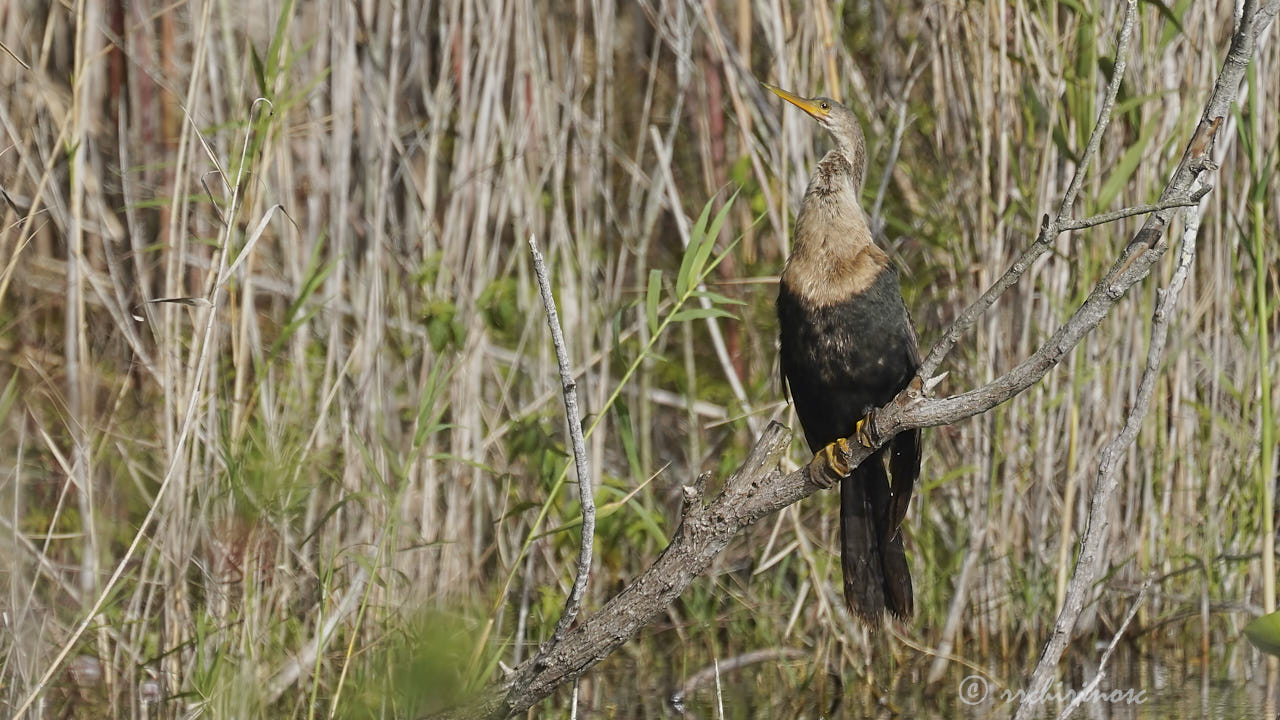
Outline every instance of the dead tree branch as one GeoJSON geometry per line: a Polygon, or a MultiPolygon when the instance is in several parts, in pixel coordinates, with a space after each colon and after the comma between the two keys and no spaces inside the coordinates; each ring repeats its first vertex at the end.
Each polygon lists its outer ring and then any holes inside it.
{"type": "Polygon", "coordinates": [[[1119,34],[1113,73],[1097,120],[1055,217],[1051,220],[1046,213],[1036,239],[997,281],[976,301],[962,312],[934,346],[922,362],[919,374],[926,378],[931,377],[946,356],[959,340],[994,303],[1005,292],[1014,285],[1039,257],[1049,250],[1057,236],[1068,229],[1071,212],[1088,168],[1100,146],[1102,137],[1110,123],[1111,115],[1127,64],[1128,49],[1136,14],[1136,0],[1129,0],[1119,34]]]}
{"type": "Polygon", "coordinates": [[[583,434],[581,418],[577,400],[576,383],[543,257],[538,249],[535,238],[531,235],[529,243],[535,271],[556,354],[578,482],[582,520],[581,535],[575,580],[562,612],[551,637],[542,646],[530,666],[535,667],[559,644],[580,610],[591,568],[596,515],[594,503],[593,487],[583,434]]]}
{"type": "Polygon", "coordinates": [[[757,650],[716,662],[713,666],[702,668],[689,677],[677,692],[669,698],[669,704],[678,712],[685,713],[685,700],[699,688],[719,680],[719,676],[757,663],[775,663],[789,660],[798,661],[811,657],[811,651],[796,648],[780,647],[757,650]]]}
{"type": "Polygon", "coordinates": [[[1160,203],[1135,206],[1076,220],[1069,221],[1060,227],[1061,231],[1065,232],[1077,230],[1113,222],[1129,217],[1146,214],[1167,209],[1190,206],[1197,204],[1201,198],[1211,190],[1211,186],[1205,185],[1200,188],[1187,199],[1176,199],[1167,203],[1160,203]]]}
{"type": "MultiPolygon", "coordinates": [[[[1187,210],[1178,264],[1167,290],[1159,295],[1153,321],[1146,365],[1132,409],[1119,435],[1103,449],[1080,554],[1064,602],[1049,640],[1029,682],[1026,698],[1039,698],[1052,682],[1059,660],[1070,640],[1086,598],[1101,572],[1102,546],[1108,535],[1110,506],[1118,485],[1117,472],[1118,458],[1135,440],[1150,403],[1162,364],[1168,331],[1180,292],[1194,260],[1199,222],[1198,209],[1193,206],[1187,210]]],[[[1172,180],[1161,197],[1161,204],[1184,195],[1192,196],[1191,187],[1207,164],[1213,138],[1237,92],[1257,36],[1267,25],[1280,7],[1280,0],[1270,0],[1260,12],[1256,2],[1246,2],[1224,66],[1196,132],[1172,180]],[[1185,183],[1180,189],[1173,187],[1180,182],[1185,183]]],[[[1163,223],[1158,213],[1150,218],[1134,240],[1150,243],[1153,235],[1163,244],[1163,223]]],[[[1016,712],[1015,720],[1032,716],[1041,709],[1023,699],[1016,712]]]]}
{"type": "Polygon", "coordinates": [[[800,470],[783,477],[778,470],[778,462],[790,443],[790,431],[775,422],[768,426],[742,466],[727,481],[722,492],[706,506],[698,486],[685,487],[685,513],[667,548],[660,554],[655,563],[595,613],[569,631],[541,662],[528,661],[514,672],[514,677],[528,677],[525,683],[490,688],[469,707],[441,716],[453,718],[503,718],[522,712],[566,682],[581,675],[650,622],[696,578],[741,530],[771,513],[812,494],[817,488],[809,483],[808,473],[800,470]]]}
{"type": "Polygon", "coordinates": [[[1060,658],[1071,638],[1075,625],[1101,571],[1102,547],[1109,534],[1111,505],[1118,486],[1118,461],[1136,439],[1149,408],[1157,381],[1161,373],[1168,333],[1182,288],[1194,260],[1198,227],[1197,209],[1193,206],[1187,212],[1178,266],[1167,289],[1158,293],[1146,363],[1135,400],[1121,431],[1102,451],[1085,532],[1081,544],[1081,552],[1068,587],[1064,603],[1046,647],[1033,673],[1029,689],[1014,718],[1027,717],[1040,711],[1040,707],[1028,699],[1040,698],[1052,682],[1060,658]]]}

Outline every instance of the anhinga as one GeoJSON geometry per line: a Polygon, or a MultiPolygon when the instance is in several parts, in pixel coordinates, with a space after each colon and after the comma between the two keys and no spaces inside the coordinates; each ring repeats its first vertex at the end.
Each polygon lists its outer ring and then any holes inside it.
{"type": "MultiPolygon", "coordinates": [[[[920,467],[920,430],[902,432],[856,467],[849,469],[838,446],[862,434],[862,422],[869,412],[887,403],[911,382],[920,363],[917,340],[901,295],[897,271],[884,251],[875,244],[859,200],[864,178],[865,140],[854,112],[828,97],[803,98],[766,83],[766,88],[807,113],[829,132],[836,146],[821,159],[810,179],[796,221],[792,249],[781,277],[777,308],[780,331],[780,362],[784,388],[788,386],[810,450],[825,456],[827,466],[841,478],[841,553],[845,599],[851,610],[873,628],[880,625],[884,608],[903,620],[913,612],[912,586],[900,529],[920,467]]],[[[828,487],[832,480],[813,475],[818,483],[828,487]]]]}

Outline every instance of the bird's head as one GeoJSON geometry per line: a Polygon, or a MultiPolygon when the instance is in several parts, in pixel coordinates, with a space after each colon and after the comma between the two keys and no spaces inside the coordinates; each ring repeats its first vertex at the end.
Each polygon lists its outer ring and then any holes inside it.
{"type": "Polygon", "coordinates": [[[842,104],[830,98],[824,97],[806,98],[767,83],[761,83],[770,91],[804,111],[826,129],[835,142],[836,148],[860,169],[860,165],[863,161],[864,141],[861,127],[854,113],[842,104]]]}

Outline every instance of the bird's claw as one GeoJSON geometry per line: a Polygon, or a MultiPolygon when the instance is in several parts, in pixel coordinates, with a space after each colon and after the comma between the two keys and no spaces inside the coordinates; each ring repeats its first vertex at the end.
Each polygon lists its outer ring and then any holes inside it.
{"type": "Polygon", "coordinates": [[[853,471],[850,463],[851,449],[847,439],[840,438],[826,446],[816,454],[809,467],[810,479],[819,487],[825,489],[829,488],[839,480],[848,476],[853,471]]]}
{"type": "Polygon", "coordinates": [[[849,460],[851,449],[846,438],[839,438],[835,441],[827,445],[824,449],[828,465],[832,471],[841,477],[848,476],[852,470],[849,460]]]}
{"type": "Polygon", "coordinates": [[[853,436],[864,448],[873,449],[877,446],[870,435],[873,429],[874,416],[874,412],[858,420],[855,425],[853,436]]]}

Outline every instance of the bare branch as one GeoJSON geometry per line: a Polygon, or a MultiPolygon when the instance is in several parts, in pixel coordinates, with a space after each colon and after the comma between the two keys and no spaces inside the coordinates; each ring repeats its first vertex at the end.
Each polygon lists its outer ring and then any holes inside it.
{"type": "Polygon", "coordinates": [[[1116,55],[1112,77],[1093,129],[1079,163],[1057,213],[1057,220],[1061,221],[1071,215],[1073,206],[1083,182],[1085,174],[1100,146],[1102,137],[1109,125],[1116,98],[1126,69],[1129,44],[1136,16],[1136,0],[1128,0],[1118,37],[1116,55]]]}
{"type": "Polygon", "coordinates": [[[1099,661],[1097,673],[1072,699],[1059,715],[1057,720],[1066,720],[1090,695],[1106,675],[1105,668],[1116,647],[1139,610],[1153,582],[1149,577],[1144,583],[1121,625],[1115,633],[1099,661]]]}
{"type": "Polygon", "coordinates": [[[548,653],[559,644],[580,610],[591,568],[596,513],[594,504],[593,485],[583,436],[581,418],[577,400],[576,383],[551,289],[545,262],[537,246],[535,237],[530,236],[529,244],[541,296],[556,353],[566,411],[566,417],[574,455],[582,517],[581,536],[575,581],[551,637],[542,646],[530,667],[536,667],[548,653]]]}
{"type": "Polygon", "coordinates": [[[1117,471],[1119,459],[1135,441],[1148,410],[1162,366],[1168,332],[1181,291],[1194,259],[1199,225],[1199,207],[1191,206],[1186,210],[1185,227],[1181,240],[1179,261],[1168,288],[1158,294],[1146,364],[1132,408],[1120,433],[1103,449],[1080,554],[1059,615],[1050,638],[1029,683],[1029,690],[1015,715],[1015,720],[1037,714],[1041,709],[1029,700],[1041,697],[1052,681],[1060,658],[1070,640],[1083,606],[1101,571],[1102,547],[1109,535],[1109,516],[1114,495],[1118,486],[1117,471]]]}
{"type": "Polygon", "coordinates": [[[563,640],[540,662],[529,661],[515,671],[512,677],[529,679],[523,684],[513,683],[505,687],[490,688],[469,707],[439,716],[443,718],[504,718],[523,711],[567,681],[586,672],[660,614],[712,561],[740,531],[763,517],[812,494],[818,488],[810,483],[806,467],[781,477],[777,463],[790,444],[790,431],[776,422],[767,427],[741,467],[726,481],[723,491],[709,504],[689,507],[666,548],[653,564],[595,613],[568,631],[563,640]]]}
{"type": "Polygon", "coordinates": [[[706,667],[696,672],[686,680],[679,690],[670,697],[669,703],[678,712],[684,713],[686,709],[684,703],[688,696],[699,688],[717,679],[720,674],[733,671],[754,664],[787,660],[796,660],[807,659],[812,655],[809,651],[785,647],[779,647],[752,651],[721,661],[717,660],[712,667],[706,667]]]}
{"type": "Polygon", "coordinates": [[[1202,196],[1212,190],[1211,186],[1205,185],[1195,193],[1185,198],[1179,198],[1167,202],[1135,206],[1082,219],[1070,221],[1059,227],[1059,232],[1068,232],[1112,222],[1132,216],[1148,214],[1161,210],[1196,205],[1202,196]]]}
{"type": "MultiPolygon", "coordinates": [[[[887,438],[904,429],[952,423],[999,404],[1038,381],[1097,324],[1134,283],[1143,278],[1168,247],[1163,235],[1176,204],[1151,214],[1080,308],[1031,357],[984,387],[949,398],[925,403],[918,402],[922,393],[918,383],[904,391],[892,404],[878,413],[872,428],[874,438],[887,438]]],[[[1160,196],[1159,204],[1169,204],[1172,198],[1193,197],[1191,186],[1200,173],[1212,166],[1209,154],[1229,107],[1237,95],[1241,80],[1254,50],[1254,40],[1280,8],[1280,0],[1269,0],[1262,8],[1253,0],[1246,4],[1224,64],[1197,127],[1175,171],[1160,196]]],[[[920,377],[928,377],[955,342],[1007,287],[1013,284],[1034,258],[1030,248],[980,300],[967,309],[937,344],[919,371],[920,377]]],[[[1036,242],[1040,243],[1055,225],[1046,218],[1036,242]]]]}
{"type": "Polygon", "coordinates": [[[1126,69],[1128,48],[1136,13],[1136,0],[1129,0],[1118,39],[1116,56],[1112,77],[1095,125],[1055,218],[1045,215],[1037,238],[996,282],[976,301],[962,312],[937,342],[923,361],[919,370],[920,377],[930,377],[958,341],[994,303],[1005,292],[1016,283],[1036,259],[1050,248],[1062,225],[1066,223],[1090,162],[1100,146],[1101,138],[1109,124],[1112,110],[1126,69]]]}
{"type": "MultiPolygon", "coordinates": [[[[1050,639],[1028,685],[1030,698],[1048,687],[1082,609],[1086,592],[1091,589],[1100,571],[1101,547],[1107,535],[1109,505],[1117,484],[1115,474],[1118,457],[1134,440],[1154,390],[1173,309],[1194,257],[1199,218],[1198,208],[1187,209],[1179,263],[1168,288],[1158,299],[1147,362],[1134,406],[1122,431],[1103,451],[1080,554],[1066,598],[1050,639]]],[[[1246,67],[1253,54],[1255,39],[1280,8],[1280,0],[1269,0],[1260,10],[1255,0],[1245,3],[1226,59],[1195,134],[1170,182],[1161,196],[1162,202],[1190,191],[1192,183],[1207,164],[1208,153],[1228,107],[1235,97],[1246,67]]],[[[1164,210],[1152,215],[1121,258],[1131,254],[1139,243],[1158,245],[1170,211],[1164,210]]],[[[1024,703],[1018,709],[1015,718],[1028,718],[1036,709],[1024,703]]],[[[1150,254],[1149,250],[1137,248],[1136,252],[1150,254]]]]}

